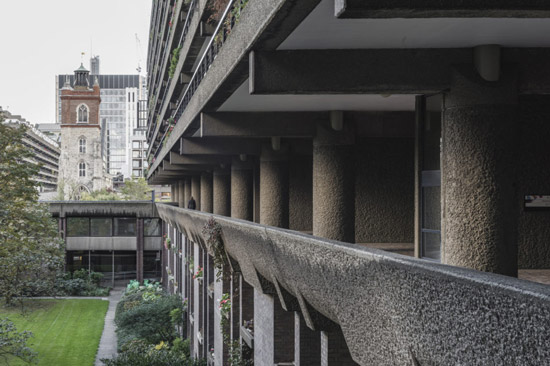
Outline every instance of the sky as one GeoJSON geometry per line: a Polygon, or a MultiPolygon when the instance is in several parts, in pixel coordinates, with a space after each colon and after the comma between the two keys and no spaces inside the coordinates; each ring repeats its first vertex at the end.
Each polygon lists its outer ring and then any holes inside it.
{"type": "Polygon", "coordinates": [[[82,58],[81,53],[85,52],[83,59],[85,68],[90,69],[89,59],[93,48],[93,54],[100,56],[100,74],[136,74],[139,62],[145,76],[149,29],[152,0],[0,0],[0,106],[16,115],[20,115],[32,123],[55,123],[55,74],[72,74],[80,65],[82,58]],[[136,33],[142,46],[137,46],[136,33]]]}

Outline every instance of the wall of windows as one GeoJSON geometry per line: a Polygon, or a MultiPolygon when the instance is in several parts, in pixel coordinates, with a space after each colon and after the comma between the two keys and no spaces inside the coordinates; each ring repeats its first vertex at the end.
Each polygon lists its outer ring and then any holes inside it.
{"type": "MultiPolygon", "coordinates": [[[[135,217],[116,217],[112,218],[88,217],[67,217],[67,237],[109,237],[113,236],[124,237],[135,237],[137,234],[136,230],[137,226],[137,221],[135,217]]],[[[152,237],[161,236],[161,221],[157,218],[144,218],[144,237],[152,237]]]]}

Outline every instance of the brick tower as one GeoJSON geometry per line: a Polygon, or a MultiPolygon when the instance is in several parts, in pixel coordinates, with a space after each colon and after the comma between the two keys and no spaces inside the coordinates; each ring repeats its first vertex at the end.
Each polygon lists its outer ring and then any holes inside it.
{"type": "Polygon", "coordinates": [[[75,71],[74,86],[72,87],[68,78],[61,92],[62,117],[61,124],[61,147],[59,185],[64,194],[64,199],[79,199],[81,193],[96,191],[111,186],[111,181],[105,172],[101,131],[101,126],[99,122],[100,90],[97,79],[91,89],[89,85],[89,71],[82,65],[75,71]]]}

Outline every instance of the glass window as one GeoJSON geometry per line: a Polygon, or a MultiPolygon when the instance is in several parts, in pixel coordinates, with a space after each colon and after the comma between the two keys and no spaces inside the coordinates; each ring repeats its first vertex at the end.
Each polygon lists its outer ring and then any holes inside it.
{"type": "Polygon", "coordinates": [[[112,220],[109,218],[91,218],[90,228],[92,237],[112,237],[112,220]]]}
{"type": "Polygon", "coordinates": [[[114,218],[114,236],[136,236],[136,218],[114,218]]]}
{"type": "Polygon", "coordinates": [[[150,218],[148,219],[144,219],[144,236],[150,237],[151,236],[160,236],[161,234],[161,223],[160,219],[150,218]]]}
{"type": "Polygon", "coordinates": [[[85,217],[68,217],[67,220],[67,237],[89,236],[89,218],[85,217]]]}
{"type": "Polygon", "coordinates": [[[141,147],[141,142],[139,141],[133,141],[132,143],[132,147],[135,149],[140,149],[141,147]]]}
{"type": "Polygon", "coordinates": [[[79,163],[79,176],[81,177],[85,177],[86,175],[86,164],[84,162],[80,162],[82,163],[79,163]]]}
{"type": "Polygon", "coordinates": [[[142,176],[141,173],[142,173],[141,170],[133,169],[133,171],[132,175],[136,177],[140,177],[142,176]]]}
{"type": "Polygon", "coordinates": [[[79,141],[79,152],[82,153],[86,153],[86,139],[84,138],[80,138],[79,141]]]}
{"type": "Polygon", "coordinates": [[[80,105],[77,111],[77,122],[82,123],[87,123],[88,121],[88,109],[86,105],[82,104],[83,105],[80,105]]]}
{"type": "Polygon", "coordinates": [[[133,160],[132,162],[133,168],[141,168],[141,160],[133,160]]]}

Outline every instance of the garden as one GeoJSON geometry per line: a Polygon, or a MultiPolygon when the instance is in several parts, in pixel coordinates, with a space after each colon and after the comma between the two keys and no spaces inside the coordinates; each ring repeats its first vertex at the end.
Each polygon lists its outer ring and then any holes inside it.
{"type": "Polygon", "coordinates": [[[102,360],[105,366],[203,366],[207,363],[203,360],[193,360],[190,356],[189,340],[183,340],[178,332],[183,326],[183,315],[186,309],[186,304],[179,295],[170,295],[162,289],[159,283],[145,281],[142,286],[136,281],[131,281],[118,304],[115,315],[115,323],[117,327],[118,347],[119,352],[118,356],[110,360],[102,360]]]}
{"type": "Polygon", "coordinates": [[[27,365],[28,361],[40,365],[72,366],[77,365],[82,366],[93,365],[104,325],[104,319],[108,306],[108,301],[91,299],[26,299],[18,306],[0,306],[0,338],[0,364],[19,365],[27,365]]]}

